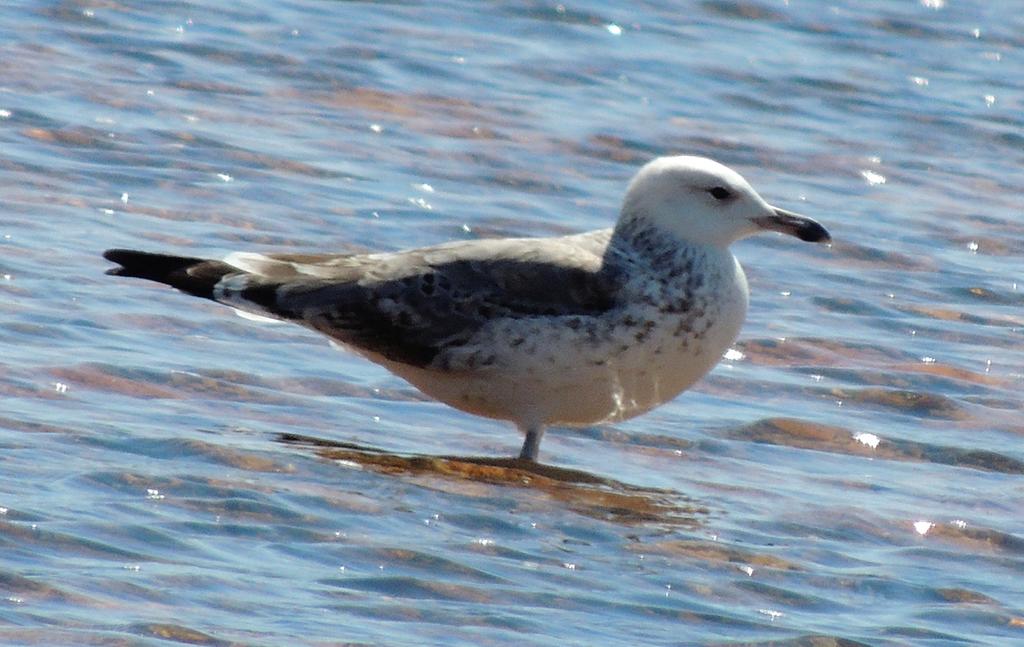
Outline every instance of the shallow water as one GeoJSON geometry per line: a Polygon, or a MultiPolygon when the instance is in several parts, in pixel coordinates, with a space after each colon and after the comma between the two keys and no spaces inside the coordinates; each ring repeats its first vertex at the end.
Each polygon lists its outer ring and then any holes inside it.
{"type": "Polygon", "coordinates": [[[1008,644],[1024,641],[1024,400],[1024,210],[1024,15],[1013,2],[645,2],[625,8],[617,4],[292,2],[7,2],[0,17],[0,641],[6,644],[541,644],[1008,644]],[[314,251],[392,249],[484,235],[542,235],[604,227],[613,219],[626,182],[653,155],[680,152],[712,156],[742,171],[766,199],[822,219],[836,238],[832,249],[767,235],[736,245],[753,290],[749,319],[731,354],[698,387],[645,417],[605,428],[549,431],[542,448],[543,468],[428,457],[511,455],[521,440],[505,424],[468,417],[425,399],[391,375],[295,327],[254,325],[221,307],[148,284],[107,277],[100,251],[116,245],[212,256],[236,249],[314,251]]]}

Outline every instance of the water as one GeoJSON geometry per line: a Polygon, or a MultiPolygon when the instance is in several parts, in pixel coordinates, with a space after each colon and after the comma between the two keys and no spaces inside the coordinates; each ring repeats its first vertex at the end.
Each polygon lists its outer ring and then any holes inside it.
{"type": "Polygon", "coordinates": [[[0,577],[0,642],[13,645],[638,644],[1007,644],[1024,641],[1024,452],[1022,448],[1024,185],[1024,17],[1016,3],[971,1],[583,3],[359,3],[295,0],[288,2],[7,2],[0,14],[0,577]],[[822,219],[837,240],[831,250],[767,235],[737,245],[753,290],[749,319],[730,357],[696,388],[645,417],[606,428],[548,432],[541,473],[424,458],[431,455],[500,456],[514,454],[521,439],[504,424],[469,417],[422,398],[398,379],[296,327],[255,325],[218,306],[150,285],[105,276],[101,250],[118,245],[209,256],[236,250],[387,250],[483,235],[543,235],[608,226],[632,172],[657,153],[710,155],[738,169],[772,202],[822,219]]]}

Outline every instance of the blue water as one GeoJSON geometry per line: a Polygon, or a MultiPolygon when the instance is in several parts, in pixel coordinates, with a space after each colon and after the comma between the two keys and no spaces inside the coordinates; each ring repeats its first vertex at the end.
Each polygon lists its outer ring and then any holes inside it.
{"type": "Polygon", "coordinates": [[[1013,644],[1024,641],[1024,310],[1024,14],[1016,2],[942,0],[817,3],[798,0],[611,3],[102,2],[5,2],[0,22],[0,644],[257,645],[1013,644]],[[738,169],[771,202],[821,219],[836,238],[830,249],[768,235],[736,245],[753,288],[750,315],[733,353],[695,389],[646,416],[606,428],[549,431],[540,474],[416,456],[511,456],[521,439],[505,424],[470,417],[423,398],[396,377],[295,327],[257,325],[219,306],[152,285],[105,276],[101,250],[117,245],[216,257],[232,250],[334,251],[403,248],[460,238],[561,233],[603,227],[613,220],[626,183],[643,162],[665,152],[709,155],[738,169]]]}

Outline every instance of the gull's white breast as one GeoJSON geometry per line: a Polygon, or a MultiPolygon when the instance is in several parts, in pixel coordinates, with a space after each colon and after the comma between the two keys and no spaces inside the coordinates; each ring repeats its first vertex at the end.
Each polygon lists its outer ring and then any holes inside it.
{"type": "Polygon", "coordinates": [[[632,277],[624,289],[632,293],[623,306],[596,317],[564,316],[494,321],[479,332],[471,342],[450,350],[443,359],[444,367],[420,368],[376,358],[374,359],[427,394],[460,410],[493,418],[511,420],[522,426],[549,424],[580,426],[635,417],[677,396],[713,368],[737,336],[746,314],[749,293],[744,272],[729,250],[702,249],[691,265],[693,276],[682,277],[676,284],[642,275],[632,277]]]}

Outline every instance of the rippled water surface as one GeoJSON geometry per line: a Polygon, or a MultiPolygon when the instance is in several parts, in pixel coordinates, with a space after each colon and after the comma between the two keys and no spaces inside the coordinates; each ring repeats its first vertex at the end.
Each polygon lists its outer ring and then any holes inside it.
{"type": "Polygon", "coordinates": [[[1009,0],[602,2],[245,2],[14,0],[0,12],[0,642],[13,645],[664,644],[1024,644],[1024,264],[1024,12],[1009,0]],[[105,276],[101,250],[117,245],[216,257],[232,250],[334,251],[401,248],[462,238],[554,234],[608,226],[634,170],[655,155],[684,152],[712,156],[740,170],[772,202],[822,219],[837,241],[831,249],[768,235],[736,245],[752,287],[750,317],[729,356],[697,387],[647,416],[607,427],[548,432],[539,469],[434,456],[512,456],[521,439],[504,423],[473,418],[425,399],[399,379],[297,327],[260,325],[160,286],[105,276]]]}

